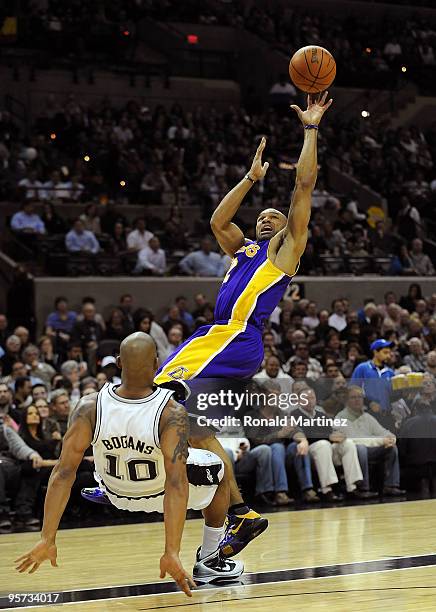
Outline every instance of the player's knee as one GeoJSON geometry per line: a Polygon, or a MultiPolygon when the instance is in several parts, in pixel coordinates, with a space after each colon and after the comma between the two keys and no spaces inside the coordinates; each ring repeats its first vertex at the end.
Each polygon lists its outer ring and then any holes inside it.
{"type": "Polygon", "coordinates": [[[266,458],[270,457],[272,453],[271,446],[264,444],[262,444],[255,448],[255,450],[257,455],[261,458],[266,458]]]}

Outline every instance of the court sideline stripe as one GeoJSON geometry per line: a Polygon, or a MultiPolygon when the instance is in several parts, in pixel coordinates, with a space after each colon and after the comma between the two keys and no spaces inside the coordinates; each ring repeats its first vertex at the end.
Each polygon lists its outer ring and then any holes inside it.
{"type": "MultiPolygon", "coordinates": [[[[421,555],[398,557],[387,559],[330,565],[318,566],[310,568],[299,568],[284,570],[275,570],[258,573],[254,573],[243,575],[242,580],[222,585],[224,587],[232,587],[251,586],[284,582],[335,577],[380,572],[436,566],[436,554],[421,555]]],[[[86,602],[131,597],[165,595],[180,592],[175,583],[169,582],[150,583],[112,587],[98,587],[79,590],[61,591],[63,604],[86,602]]],[[[0,600],[0,609],[12,609],[7,597],[2,596],[0,600]]],[[[34,607],[26,605],[15,605],[15,609],[34,607]]],[[[216,585],[211,585],[206,588],[217,588],[216,585]]]]}
{"type": "MultiPolygon", "coordinates": [[[[201,602],[201,606],[216,603],[221,603],[233,601],[240,601],[240,602],[258,599],[263,599],[281,597],[295,597],[311,595],[323,595],[343,593],[343,594],[358,593],[366,593],[384,591],[407,590],[406,591],[424,589],[436,589],[436,586],[428,586],[421,585],[417,586],[374,588],[363,589],[333,590],[312,591],[296,593],[283,593],[263,595],[257,595],[241,598],[234,598],[211,600],[201,602]]],[[[198,606],[200,602],[187,602],[188,603],[167,605],[148,608],[140,608],[137,610],[145,611],[160,610],[179,607],[181,608],[196,605],[198,606]]]]}

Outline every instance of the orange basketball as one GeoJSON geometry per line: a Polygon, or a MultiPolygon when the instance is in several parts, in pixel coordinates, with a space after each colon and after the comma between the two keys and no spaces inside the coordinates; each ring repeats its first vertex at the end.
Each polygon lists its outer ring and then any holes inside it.
{"type": "Polygon", "coordinates": [[[289,73],[292,81],[297,88],[308,93],[318,93],[323,91],[330,87],[336,75],[336,63],[330,52],[324,48],[317,46],[307,46],[300,49],[292,56],[289,66],[289,73]]]}

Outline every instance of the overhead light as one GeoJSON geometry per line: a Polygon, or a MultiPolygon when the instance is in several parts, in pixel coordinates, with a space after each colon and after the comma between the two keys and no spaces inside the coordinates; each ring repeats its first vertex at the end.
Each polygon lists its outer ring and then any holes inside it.
{"type": "Polygon", "coordinates": [[[364,118],[368,118],[370,115],[369,111],[365,110],[362,110],[361,112],[361,116],[364,118]]]}
{"type": "Polygon", "coordinates": [[[83,158],[85,162],[89,162],[90,161],[90,157],[89,155],[85,155],[83,158]]]}

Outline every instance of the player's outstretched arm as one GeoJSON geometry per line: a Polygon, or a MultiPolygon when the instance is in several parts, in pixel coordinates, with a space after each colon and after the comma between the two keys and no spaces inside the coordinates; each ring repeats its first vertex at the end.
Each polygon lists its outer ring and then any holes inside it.
{"type": "Polygon", "coordinates": [[[75,479],[77,469],[83,458],[85,452],[92,442],[95,421],[96,401],[96,394],[90,394],[79,401],[71,418],[69,427],[64,438],[61,455],[50,476],[45,502],[43,524],[40,542],[29,552],[16,559],[16,569],[21,573],[25,572],[34,573],[45,560],[50,560],[52,566],[56,567],[57,548],[55,542],[58,527],[70,495],[71,489],[75,479]]]}
{"type": "Polygon", "coordinates": [[[186,409],[172,400],[169,401],[162,415],[160,429],[161,450],[164,456],[164,461],[166,476],[165,484],[164,507],[165,541],[165,551],[160,560],[160,577],[164,578],[168,572],[187,596],[192,596],[190,588],[196,586],[190,574],[185,571],[179,559],[179,555],[187,508],[189,489],[186,467],[188,452],[189,422],[186,409]]]}
{"type": "Polygon", "coordinates": [[[245,239],[241,230],[232,220],[239,208],[245,196],[256,181],[264,177],[269,166],[268,162],[262,163],[262,153],[266,144],[266,139],[263,137],[258,147],[250,169],[247,175],[249,178],[242,179],[222,200],[214,212],[211,219],[211,228],[220,246],[226,254],[232,257],[245,243],[245,239]]]}
{"type": "Polygon", "coordinates": [[[317,175],[317,142],[318,126],[324,113],[332,103],[332,98],[326,103],[328,92],[325,92],[323,96],[317,99],[309,95],[307,99],[307,108],[304,112],[297,105],[292,105],[304,127],[304,142],[297,166],[296,180],[287,221],[275,262],[278,267],[288,273],[293,274],[306,247],[311,210],[311,195],[316,183],[317,175]]]}

